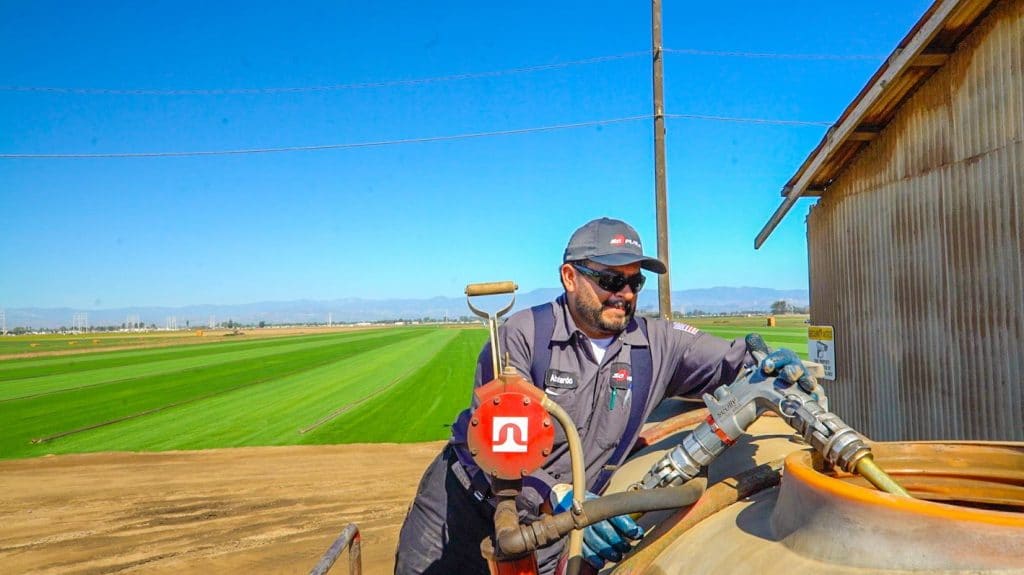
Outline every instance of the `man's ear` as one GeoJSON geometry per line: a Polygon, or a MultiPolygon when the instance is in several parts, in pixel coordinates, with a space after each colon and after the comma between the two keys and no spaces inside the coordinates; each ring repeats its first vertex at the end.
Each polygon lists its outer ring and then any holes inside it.
{"type": "Polygon", "coordinates": [[[561,266],[560,271],[562,283],[564,288],[567,293],[572,293],[576,291],[576,281],[578,277],[575,269],[570,264],[566,263],[561,266]]]}

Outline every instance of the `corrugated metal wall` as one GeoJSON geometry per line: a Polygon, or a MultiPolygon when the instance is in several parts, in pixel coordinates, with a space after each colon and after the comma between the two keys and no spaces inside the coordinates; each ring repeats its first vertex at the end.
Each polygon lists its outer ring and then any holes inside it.
{"type": "Polygon", "coordinates": [[[812,323],[835,326],[837,380],[827,387],[834,410],[850,424],[877,440],[952,439],[1024,440],[1024,0],[1000,2],[953,54],[948,63],[912,95],[876,140],[840,175],[808,216],[812,323]]]}

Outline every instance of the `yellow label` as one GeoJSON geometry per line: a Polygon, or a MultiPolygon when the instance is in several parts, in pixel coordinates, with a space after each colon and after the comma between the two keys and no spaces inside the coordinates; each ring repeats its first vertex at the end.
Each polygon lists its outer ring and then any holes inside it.
{"type": "Polygon", "coordinates": [[[832,326],[808,326],[808,339],[819,340],[832,340],[834,339],[832,326]]]}

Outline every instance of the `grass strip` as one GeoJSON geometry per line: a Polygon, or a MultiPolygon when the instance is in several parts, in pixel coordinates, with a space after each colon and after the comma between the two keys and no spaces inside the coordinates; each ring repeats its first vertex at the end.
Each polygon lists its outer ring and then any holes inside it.
{"type": "Polygon", "coordinates": [[[325,365],[375,349],[425,335],[427,331],[410,329],[390,332],[389,337],[355,341],[343,341],[335,345],[317,346],[313,350],[301,348],[257,360],[242,359],[122,382],[95,388],[0,404],[0,419],[7,423],[0,435],[0,458],[15,456],[23,451],[30,438],[51,436],[64,431],[78,429],[143,413],[167,405],[184,402],[198,397],[215,395],[239,386],[241,382],[266,381],[306,371],[312,366],[325,365]]]}
{"type": "Polygon", "coordinates": [[[472,394],[477,357],[488,335],[483,328],[463,331],[414,372],[394,386],[320,428],[316,432],[304,436],[303,443],[320,444],[332,443],[417,442],[444,439],[450,435],[450,425],[458,413],[469,405],[472,394]]]}
{"type": "Polygon", "coordinates": [[[89,370],[80,374],[59,374],[48,377],[36,377],[6,382],[0,386],[0,402],[31,398],[71,391],[83,390],[87,388],[126,382],[169,373],[181,373],[219,363],[223,364],[233,360],[254,360],[293,351],[368,339],[392,337],[395,333],[375,332],[356,337],[329,339],[310,339],[278,340],[275,345],[230,350],[217,353],[180,356],[168,359],[162,355],[158,361],[146,361],[131,365],[116,365],[103,370],[89,370]]]}
{"type": "Polygon", "coordinates": [[[53,440],[84,432],[129,420],[145,416],[172,408],[203,400],[221,394],[263,383],[263,381],[255,381],[209,394],[162,406],[110,420],[90,425],[76,429],[66,431],[40,438],[31,439],[31,444],[36,444],[47,443],[53,440]]]}
{"type": "Polygon", "coordinates": [[[289,445],[308,443],[307,439],[320,435],[319,430],[303,435],[298,434],[296,422],[314,421],[339,406],[356,402],[410,370],[428,363],[462,330],[429,328],[422,330],[422,336],[375,347],[364,352],[312,370],[281,377],[260,385],[227,393],[144,417],[74,435],[49,444],[29,446],[25,455],[120,450],[198,449],[258,445],[289,445]]]}
{"type": "Polygon", "coordinates": [[[317,340],[337,340],[351,337],[356,338],[372,333],[379,334],[386,330],[375,330],[336,334],[317,334],[308,336],[276,337],[244,341],[234,340],[200,344],[183,344],[173,347],[137,349],[100,352],[68,356],[54,356],[42,358],[12,359],[0,361],[0,382],[18,379],[25,379],[69,373],[80,375],[93,370],[104,370],[121,366],[136,366],[143,363],[177,359],[185,357],[195,358],[233,351],[278,347],[285,341],[292,343],[317,340]]]}
{"type": "Polygon", "coordinates": [[[419,366],[415,366],[390,382],[390,383],[367,396],[344,406],[319,419],[311,425],[299,430],[299,434],[303,434],[312,431],[329,422],[341,415],[353,409],[390,389],[407,377],[412,372],[419,368],[419,366]]]}
{"type": "MultiPolygon", "coordinates": [[[[76,429],[66,431],[44,437],[30,440],[34,444],[45,443],[75,434],[149,415],[173,408],[204,400],[219,395],[262,384],[273,378],[262,378],[229,388],[165,405],[160,406],[140,412],[93,424],[76,429]]],[[[337,358],[332,358],[318,364],[308,365],[306,369],[294,372],[289,375],[297,375],[303,372],[316,369],[323,365],[336,362],[337,358]]]]}
{"type": "Polygon", "coordinates": [[[760,333],[771,349],[787,348],[792,350],[802,357],[806,359],[808,355],[806,329],[792,328],[784,328],[766,329],[760,330],[754,329],[727,327],[703,327],[702,330],[710,334],[726,339],[742,338],[751,333],[760,333]]]}

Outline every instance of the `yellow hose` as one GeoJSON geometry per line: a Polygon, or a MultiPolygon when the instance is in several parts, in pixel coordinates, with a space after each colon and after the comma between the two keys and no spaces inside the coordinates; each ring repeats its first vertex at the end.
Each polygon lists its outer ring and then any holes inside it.
{"type": "Polygon", "coordinates": [[[888,493],[905,497],[912,497],[909,493],[873,461],[873,457],[868,453],[858,461],[855,467],[855,471],[880,490],[888,493]]]}

